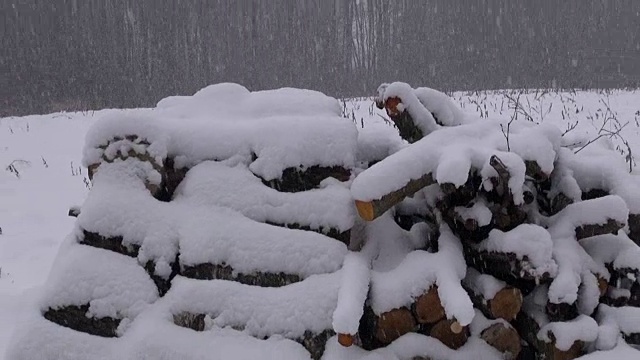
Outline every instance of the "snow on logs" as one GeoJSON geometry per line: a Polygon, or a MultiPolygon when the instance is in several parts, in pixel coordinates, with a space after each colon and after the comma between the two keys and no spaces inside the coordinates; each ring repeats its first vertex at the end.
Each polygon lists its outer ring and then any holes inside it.
{"type": "MultiPolygon", "coordinates": [[[[402,137],[410,144],[361,172],[352,183],[351,191],[362,220],[373,221],[397,205],[401,218],[406,216],[405,203],[427,203],[427,211],[414,204],[414,218],[433,223],[432,227],[446,224],[461,241],[464,258],[469,268],[462,284],[474,306],[489,318],[515,319],[516,331],[525,337],[538,355],[551,359],[571,359],[583,354],[583,346],[598,338],[597,326],[592,317],[600,301],[617,306],[640,305],[640,287],[636,263],[629,259],[640,249],[632,240],[640,241],[640,190],[636,176],[627,173],[623,162],[616,153],[597,144],[579,154],[561,146],[561,133],[555,126],[515,122],[507,130],[498,122],[489,120],[481,122],[461,121],[447,112],[453,104],[448,98],[411,88],[404,83],[381,84],[376,101],[377,107],[385,109],[398,128],[402,137]],[[534,305],[523,306],[523,298],[526,294],[534,305]]],[[[441,282],[412,296],[412,301],[398,302],[381,310],[376,308],[377,276],[375,270],[372,279],[372,324],[378,327],[376,341],[386,344],[409,330],[429,334],[442,317],[443,303],[439,297],[441,282]]],[[[411,221],[403,226],[409,231],[416,221],[411,221]]]]}

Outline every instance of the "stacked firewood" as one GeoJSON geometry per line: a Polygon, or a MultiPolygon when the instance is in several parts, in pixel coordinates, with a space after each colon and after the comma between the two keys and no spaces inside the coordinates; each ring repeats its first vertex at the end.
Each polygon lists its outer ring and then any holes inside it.
{"type": "MultiPolygon", "coordinates": [[[[480,329],[472,329],[445,315],[436,284],[415,299],[412,304],[380,314],[367,310],[359,328],[364,347],[375,348],[389,344],[404,334],[418,332],[435,338],[454,350],[464,345],[472,332],[509,358],[573,359],[594,348],[591,344],[596,342],[599,315],[603,306],[623,307],[640,306],[639,268],[627,265],[619,258],[630,250],[640,255],[640,214],[632,213],[636,199],[626,187],[636,186],[628,173],[617,174],[617,183],[613,184],[610,174],[584,169],[569,147],[553,146],[553,169],[521,151],[501,150],[489,155],[486,163],[492,170],[471,167],[466,181],[462,185],[439,181],[436,171],[418,174],[400,187],[376,197],[354,196],[359,215],[366,221],[374,221],[390,210],[396,221],[406,231],[419,222],[427,222],[433,230],[447,225],[461,242],[468,275],[461,281],[478,315],[494,321],[481,322],[480,329]],[[536,226],[537,232],[553,241],[553,261],[558,267],[538,272],[530,259],[504,247],[491,246],[492,237],[502,236],[506,242],[526,235],[523,228],[536,226]],[[557,324],[594,329],[596,334],[576,337],[568,344],[557,324]],[[524,164],[525,180],[518,184],[510,161],[506,161],[505,152],[518,156],[524,164]],[[567,267],[576,268],[576,289],[565,291],[567,267]],[[613,213],[589,218],[581,215],[598,212],[604,208],[617,209],[613,213]],[[601,248],[616,243],[606,256],[601,248]],[[439,194],[431,201],[425,192],[439,194]],[[425,206],[404,206],[417,201],[425,206]],[[476,215],[485,212],[490,220],[476,215]],[[592,177],[595,181],[587,181],[581,177],[592,177]],[[411,213],[412,209],[425,209],[411,213]]],[[[467,125],[448,126],[409,90],[396,85],[394,92],[386,91],[386,84],[380,87],[376,105],[385,110],[409,145],[399,152],[407,151],[417,144],[432,141],[440,130],[455,134],[453,128],[467,125]]],[[[400,161],[392,155],[366,170],[361,175],[371,171],[369,185],[375,182],[373,174],[382,179],[382,168],[393,169],[400,161]]],[[[497,132],[478,135],[481,141],[490,142],[503,136],[509,142],[506,122],[497,132]]],[[[627,342],[637,344],[640,335],[621,331],[627,342]]],[[[425,153],[420,155],[425,159],[436,154],[425,153]]],[[[438,252],[433,243],[429,251],[438,252]]]]}

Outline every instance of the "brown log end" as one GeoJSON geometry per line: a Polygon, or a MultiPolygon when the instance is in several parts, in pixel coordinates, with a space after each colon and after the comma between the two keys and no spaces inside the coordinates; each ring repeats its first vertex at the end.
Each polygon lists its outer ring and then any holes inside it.
{"type": "Polygon", "coordinates": [[[521,309],[523,301],[522,293],[518,288],[506,287],[496,293],[496,295],[490,300],[488,305],[492,315],[496,318],[501,318],[510,321],[514,320],[521,309]]]}
{"type": "Polygon", "coordinates": [[[439,340],[448,347],[453,349],[457,349],[463,346],[467,342],[469,334],[467,329],[463,327],[455,320],[444,319],[434,325],[430,331],[429,335],[439,340]],[[452,330],[461,330],[457,333],[452,330]]]}
{"type": "Polygon", "coordinates": [[[354,340],[352,335],[350,334],[345,334],[341,333],[339,334],[338,335],[338,343],[343,346],[345,347],[349,347],[353,345],[354,340]]]}
{"type": "Polygon", "coordinates": [[[359,215],[363,220],[367,221],[371,221],[375,219],[375,213],[374,209],[373,202],[370,201],[368,202],[357,200],[355,200],[356,207],[359,215]]]}
{"type": "Polygon", "coordinates": [[[572,360],[577,358],[582,355],[582,349],[584,344],[580,341],[576,341],[571,347],[571,348],[565,351],[560,350],[551,343],[547,345],[554,348],[550,350],[551,355],[550,359],[555,360],[572,360]]]}
{"type": "Polygon", "coordinates": [[[606,295],[608,288],[608,281],[605,279],[599,276],[597,278],[599,291],[600,293],[600,297],[602,297],[606,295]]]}
{"type": "Polygon", "coordinates": [[[505,359],[516,359],[521,351],[521,338],[515,329],[500,323],[496,323],[482,331],[480,336],[483,340],[503,354],[505,359]]]}
{"type": "Polygon", "coordinates": [[[442,320],[445,316],[445,311],[441,304],[436,285],[429,288],[429,290],[417,299],[414,307],[417,321],[422,324],[432,324],[442,320]]]}
{"type": "Polygon", "coordinates": [[[399,308],[384,313],[379,316],[377,320],[376,334],[375,335],[376,339],[385,345],[390,343],[405,334],[415,330],[416,326],[416,322],[411,313],[407,308],[399,308]]]}
{"type": "Polygon", "coordinates": [[[398,105],[401,104],[401,99],[397,97],[390,97],[392,98],[388,98],[385,102],[385,107],[388,115],[391,116],[397,116],[401,114],[403,112],[398,110],[398,105]]]}

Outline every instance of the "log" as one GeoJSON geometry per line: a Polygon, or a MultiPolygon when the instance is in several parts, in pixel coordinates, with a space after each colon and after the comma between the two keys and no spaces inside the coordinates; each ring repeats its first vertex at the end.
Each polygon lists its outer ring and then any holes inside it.
{"type": "Polygon", "coordinates": [[[516,255],[512,253],[502,253],[479,250],[473,245],[463,242],[463,251],[466,263],[482,273],[491,275],[505,282],[513,287],[521,290],[523,296],[526,296],[537,285],[551,280],[550,274],[546,273],[541,275],[535,274],[532,270],[532,265],[525,259],[518,259],[516,255]]]}
{"type": "Polygon", "coordinates": [[[480,338],[503,354],[503,359],[516,359],[522,350],[521,343],[521,339],[518,333],[514,328],[503,323],[496,323],[483,330],[480,335],[480,338]]]}
{"type": "Polygon", "coordinates": [[[628,305],[631,306],[636,307],[640,307],[640,284],[637,280],[633,285],[630,290],[630,297],[628,301],[628,305]]]}
{"type": "Polygon", "coordinates": [[[389,209],[399,203],[405,198],[411,196],[420,190],[436,182],[433,178],[431,174],[427,174],[418,179],[413,179],[400,189],[385,195],[381,198],[376,200],[366,201],[355,200],[356,207],[361,218],[366,221],[372,221],[384,213],[389,209]]]}
{"type": "MultiPolygon", "coordinates": [[[[129,158],[134,158],[142,162],[150,163],[154,169],[161,175],[162,180],[160,185],[150,183],[147,179],[140,179],[144,182],[145,186],[154,197],[158,198],[162,196],[162,191],[166,177],[166,170],[163,163],[157,163],[155,158],[147,152],[139,153],[132,149],[131,149],[125,154],[118,152],[114,159],[109,159],[103,154],[100,162],[88,165],[88,175],[90,180],[92,180],[95,173],[98,169],[101,163],[111,163],[117,160],[125,160],[129,158]]],[[[133,143],[147,147],[151,145],[146,139],[142,139],[135,135],[128,135],[124,137],[115,137],[106,144],[97,147],[105,151],[111,143],[117,141],[127,140],[133,143]]]]}
{"type": "Polygon", "coordinates": [[[629,238],[633,240],[636,244],[640,246],[640,214],[630,214],[629,217],[628,221],[629,231],[629,238]]]}
{"type": "Polygon", "coordinates": [[[179,272],[179,265],[177,255],[176,258],[170,265],[172,270],[168,278],[163,278],[155,274],[155,261],[150,260],[145,263],[144,268],[156,286],[158,290],[160,296],[164,296],[169,290],[171,285],[171,281],[179,272]]]}
{"type": "Polygon", "coordinates": [[[351,176],[351,171],[340,166],[323,166],[315,165],[305,169],[301,168],[286,168],[279,179],[268,180],[262,179],[263,184],[281,192],[300,192],[318,188],[321,182],[327,178],[331,177],[343,182],[349,180],[351,176]]]}
{"type": "Polygon", "coordinates": [[[424,134],[421,129],[417,127],[410,114],[406,111],[400,111],[397,106],[401,104],[401,99],[397,97],[391,97],[386,100],[384,104],[387,113],[398,129],[401,137],[410,143],[414,143],[424,137],[424,134]]]}
{"type": "Polygon", "coordinates": [[[526,170],[524,174],[533,179],[533,180],[537,182],[541,182],[549,179],[550,175],[545,173],[537,162],[533,160],[524,160],[526,170]]]}
{"type": "Polygon", "coordinates": [[[59,325],[78,331],[102,337],[117,337],[117,329],[120,323],[121,319],[117,319],[109,317],[100,318],[90,317],[87,314],[89,310],[89,305],[76,306],[75,305],[65,306],[54,309],[50,308],[43,314],[44,318],[59,325]]]}
{"type": "Polygon", "coordinates": [[[133,244],[123,245],[123,236],[106,237],[94,232],[83,230],[83,239],[79,242],[82,244],[94,247],[108,250],[116,252],[126,256],[137,257],[141,245],[133,244]]]}
{"type": "Polygon", "coordinates": [[[180,274],[185,277],[202,280],[212,280],[216,279],[233,281],[248,285],[267,287],[280,287],[301,281],[303,279],[298,275],[294,274],[261,272],[256,272],[252,274],[234,273],[233,267],[225,264],[218,264],[205,263],[193,265],[183,265],[180,274]]]}
{"type": "MultiPolygon", "coordinates": [[[[326,343],[335,333],[331,328],[317,333],[307,330],[301,338],[290,339],[299,343],[311,354],[311,358],[315,360],[321,359],[325,349],[326,343]]],[[[198,314],[187,312],[181,312],[181,313],[173,315],[173,320],[175,325],[191,329],[197,331],[205,331],[205,320],[206,314],[198,314]]],[[[242,330],[243,326],[237,326],[238,330],[242,330]]]]}
{"type": "Polygon", "coordinates": [[[416,320],[421,324],[434,324],[445,318],[446,314],[438,294],[437,286],[431,286],[429,290],[419,297],[417,298],[412,307],[416,320]]]}
{"type": "Polygon", "coordinates": [[[160,201],[168,202],[172,200],[175,190],[185,177],[189,169],[187,168],[175,168],[175,162],[173,158],[166,158],[164,165],[165,177],[163,182],[163,186],[160,192],[157,197],[160,201]]]}
{"type": "Polygon", "coordinates": [[[386,345],[392,342],[401,336],[405,334],[416,330],[416,322],[410,310],[403,307],[386,312],[377,317],[376,325],[375,338],[382,344],[386,345]]]}
{"type": "Polygon", "coordinates": [[[282,227],[290,229],[310,231],[318,233],[337,240],[349,246],[350,242],[351,235],[351,231],[347,230],[342,232],[335,228],[324,228],[322,229],[312,228],[306,225],[301,225],[297,223],[293,223],[283,224],[267,221],[264,223],[274,226],[282,227]]]}
{"type": "Polygon", "coordinates": [[[577,301],[571,304],[565,303],[557,303],[547,302],[545,310],[550,322],[563,322],[575,319],[579,316],[579,312],[577,306],[577,301]]]}
{"type": "Polygon", "coordinates": [[[353,345],[354,341],[353,335],[349,334],[344,334],[340,333],[339,335],[338,333],[338,343],[341,345],[345,347],[349,347],[353,345]]]}
{"type": "Polygon", "coordinates": [[[454,207],[447,206],[446,201],[438,201],[436,206],[441,213],[443,221],[447,224],[454,234],[459,238],[469,242],[478,243],[487,238],[490,232],[494,227],[494,225],[490,223],[489,225],[479,226],[478,222],[474,219],[464,219],[456,212],[454,207]]]}
{"type": "Polygon", "coordinates": [[[605,224],[587,224],[580,226],[575,229],[576,237],[579,240],[599,235],[610,234],[617,234],[619,230],[623,228],[626,225],[613,219],[608,219],[605,224]]]}
{"type": "Polygon", "coordinates": [[[478,292],[472,287],[464,283],[463,286],[467,292],[475,307],[483,313],[488,319],[496,319],[500,318],[509,321],[514,320],[521,309],[523,301],[522,292],[517,288],[510,286],[506,286],[495,294],[493,298],[489,299],[485,299],[482,294],[478,292]]]}
{"type": "Polygon", "coordinates": [[[572,360],[582,355],[583,342],[577,340],[567,351],[562,351],[555,347],[555,340],[552,333],[551,336],[551,342],[545,342],[538,339],[537,335],[540,330],[540,326],[535,320],[535,319],[524,311],[521,311],[517,317],[514,324],[519,333],[535,350],[537,354],[537,359],[554,360],[572,360]]]}
{"type": "Polygon", "coordinates": [[[433,337],[439,340],[448,347],[453,349],[457,349],[463,346],[467,341],[469,336],[469,332],[468,328],[462,326],[456,321],[452,319],[444,319],[434,324],[429,332],[429,336],[433,337]]]}

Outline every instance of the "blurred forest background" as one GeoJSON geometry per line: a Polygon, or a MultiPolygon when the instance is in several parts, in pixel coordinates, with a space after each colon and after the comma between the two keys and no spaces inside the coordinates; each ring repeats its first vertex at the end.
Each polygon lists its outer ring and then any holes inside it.
{"type": "Polygon", "coordinates": [[[290,86],[316,89],[336,97],[371,95],[382,81],[405,81],[415,86],[428,86],[449,91],[506,88],[599,88],[640,87],[640,0],[226,0],[0,0],[1,40],[0,49],[0,116],[95,108],[152,106],[167,95],[190,94],[208,84],[226,81],[237,82],[253,90],[290,86]]]}

